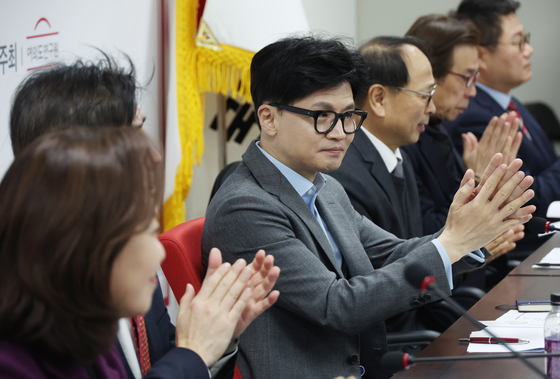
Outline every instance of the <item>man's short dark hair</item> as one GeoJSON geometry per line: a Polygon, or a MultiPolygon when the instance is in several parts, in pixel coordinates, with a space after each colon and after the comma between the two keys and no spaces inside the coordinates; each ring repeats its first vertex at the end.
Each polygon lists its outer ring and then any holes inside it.
{"type": "Polygon", "coordinates": [[[320,90],[333,89],[344,83],[350,83],[354,96],[362,90],[363,63],[361,58],[355,49],[335,38],[324,38],[316,36],[306,36],[302,37],[291,37],[280,40],[265,47],[254,55],[251,65],[251,92],[256,112],[264,102],[270,102],[289,105],[310,95],[320,90]]]}
{"type": "Polygon", "coordinates": [[[25,79],[18,87],[13,97],[10,119],[10,133],[14,154],[16,154],[42,134],[55,129],[63,129],[72,125],[93,126],[122,126],[131,124],[136,111],[136,82],[134,66],[128,56],[129,70],[119,67],[115,60],[104,54],[105,58],[97,62],[84,62],[80,60],[70,65],[60,64],[52,68],[35,72],[25,79]]]}
{"type": "Polygon", "coordinates": [[[407,32],[406,36],[413,36],[421,39],[426,42],[430,49],[432,56],[432,64],[433,74],[436,79],[441,79],[449,73],[453,64],[453,52],[455,47],[461,45],[468,45],[475,46],[479,44],[479,32],[476,26],[468,19],[460,19],[450,16],[435,14],[431,14],[418,18],[407,32]]]}
{"type": "MultiPolygon", "coordinates": [[[[362,79],[368,90],[373,84],[379,84],[390,87],[404,87],[409,83],[410,79],[404,56],[404,51],[402,47],[407,44],[417,47],[430,60],[430,53],[425,43],[421,40],[415,37],[405,36],[406,37],[392,36],[379,36],[362,45],[359,50],[363,58],[368,69],[368,74],[362,79]]],[[[362,105],[367,95],[367,90],[355,97],[357,104],[362,105]]]]}
{"type": "Polygon", "coordinates": [[[485,47],[492,51],[495,51],[500,37],[502,33],[501,21],[500,16],[506,15],[511,13],[515,13],[520,6],[519,1],[509,0],[463,0],[460,4],[456,12],[451,15],[458,17],[465,17],[469,19],[476,25],[480,32],[480,45],[485,47]]]}

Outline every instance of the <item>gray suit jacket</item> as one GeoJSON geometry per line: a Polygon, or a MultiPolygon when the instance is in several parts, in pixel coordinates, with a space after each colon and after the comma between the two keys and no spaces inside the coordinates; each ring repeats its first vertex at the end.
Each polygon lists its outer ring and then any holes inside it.
{"type": "MultiPolygon", "coordinates": [[[[206,267],[208,253],[212,247],[219,247],[226,261],[232,262],[240,257],[250,262],[260,248],[275,257],[275,263],[282,269],[276,288],[281,292],[277,304],[254,321],[241,337],[238,364],[244,379],[259,378],[332,378],[338,375],[360,377],[359,365],[365,366],[367,378],[388,376],[380,369],[379,358],[386,349],[384,319],[437,298],[434,294],[421,295],[420,291],[409,285],[403,278],[404,268],[412,262],[428,266],[445,292],[450,292],[443,264],[430,236],[406,241],[389,234],[355,211],[341,185],[330,176],[327,181],[315,204],[337,242],[348,269],[348,277],[343,275],[326,236],[310,210],[288,181],[270,161],[261,153],[253,141],[243,157],[243,162],[221,187],[208,208],[202,240],[203,263],[206,267]]],[[[460,261],[453,269],[473,269],[466,262],[460,261]]]]}

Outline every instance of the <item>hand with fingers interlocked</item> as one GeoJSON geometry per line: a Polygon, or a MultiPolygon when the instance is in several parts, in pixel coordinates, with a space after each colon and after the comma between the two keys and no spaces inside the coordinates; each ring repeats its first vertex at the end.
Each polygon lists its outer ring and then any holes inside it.
{"type": "Polygon", "coordinates": [[[525,203],[534,197],[534,191],[528,189],[533,182],[533,178],[519,171],[523,161],[515,158],[508,167],[501,163],[503,158],[501,154],[496,154],[491,160],[483,175],[479,186],[475,188],[474,174],[473,170],[467,170],[464,177],[451,205],[444,230],[438,239],[446,251],[452,263],[456,262],[466,254],[487,244],[506,231],[528,221],[536,209],[533,205],[522,207],[525,203]]]}

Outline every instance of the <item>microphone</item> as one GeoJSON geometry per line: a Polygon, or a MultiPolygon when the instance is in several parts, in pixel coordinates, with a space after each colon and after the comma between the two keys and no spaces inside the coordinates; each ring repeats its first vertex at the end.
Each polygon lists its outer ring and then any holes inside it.
{"type": "MultiPolygon", "coordinates": [[[[381,359],[381,363],[383,368],[392,372],[396,372],[409,369],[413,365],[417,363],[438,362],[449,362],[475,360],[514,359],[519,358],[513,354],[502,354],[498,355],[488,354],[484,355],[435,357],[419,357],[398,351],[391,351],[384,354],[381,359]]],[[[560,356],[560,353],[517,353],[524,358],[555,357],[560,356]]]]}
{"type": "Polygon", "coordinates": [[[539,217],[533,217],[526,223],[528,230],[534,233],[541,234],[549,233],[550,232],[560,230],[556,227],[550,222],[543,218],[539,217]]]}
{"type": "MultiPolygon", "coordinates": [[[[429,269],[418,263],[411,263],[405,269],[405,278],[411,285],[421,289],[424,292],[431,290],[444,299],[457,311],[470,321],[474,325],[478,328],[483,329],[487,327],[475,318],[460,305],[437,286],[435,277],[431,275],[429,269]]],[[[528,367],[540,376],[546,379],[547,377],[545,374],[541,373],[539,369],[518,352],[514,351],[511,347],[489,330],[485,330],[489,335],[494,338],[511,352],[513,356],[519,359],[528,367]]]]}

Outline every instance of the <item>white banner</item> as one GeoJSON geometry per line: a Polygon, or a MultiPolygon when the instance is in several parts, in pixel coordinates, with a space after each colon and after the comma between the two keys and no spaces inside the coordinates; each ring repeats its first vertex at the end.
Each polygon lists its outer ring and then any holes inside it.
{"type": "Polygon", "coordinates": [[[35,69],[48,66],[58,61],[72,62],[77,59],[94,60],[102,56],[95,48],[100,49],[112,56],[126,67],[127,61],[121,52],[127,54],[136,66],[138,83],[145,87],[138,102],[146,118],[145,129],[152,138],[158,138],[159,112],[159,95],[158,80],[161,70],[158,60],[159,28],[159,14],[160,0],[122,0],[118,1],[104,0],[89,1],[81,0],[18,0],[4,2],[0,16],[0,179],[13,161],[13,156],[9,134],[9,116],[12,96],[16,88],[28,74],[35,69]]]}

